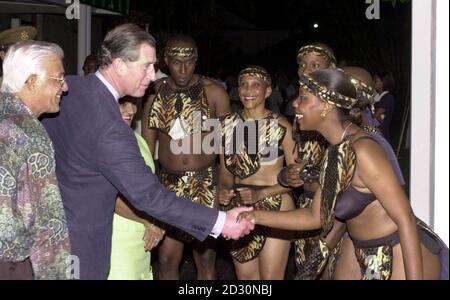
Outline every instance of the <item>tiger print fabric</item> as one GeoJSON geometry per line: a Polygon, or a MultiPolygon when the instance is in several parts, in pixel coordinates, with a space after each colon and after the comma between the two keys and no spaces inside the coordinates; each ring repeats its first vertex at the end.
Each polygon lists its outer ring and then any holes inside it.
{"type": "MultiPolygon", "coordinates": [[[[161,171],[160,176],[161,183],[169,190],[175,193],[179,197],[185,197],[196,203],[212,208],[214,205],[216,189],[215,172],[215,166],[210,166],[202,170],[174,173],[165,172],[164,170],[161,171]]],[[[168,225],[167,232],[168,235],[182,241],[189,242],[195,240],[192,236],[174,227],[168,225]]]]}
{"type": "Polygon", "coordinates": [[[352,136],[349,135],[340,143],[336,145],[330,145],[326,150],[320,176],[319,182],[322,194],[321,196],[320,215],[323,234],[326,235],[331,229],[334,223],[336,199],[350,184],[356,167],[356,155],[351,145],[351,140],[352,136]]]}
{"type": "Polygon", "coordinates": [[[327,263],[324,270],[322,271],[322,275],[321,277],[328,280],[333,280],[335,277],[336,266],[341,252],[342,238],[333,249],[329,250],[329,254],[327,263]]]}
{"type": "MultiPolygon", "coordinates": [[[[295,259],[298,270],[296,279],[307,280],[312,280],[319,279],[322,274],[327,278],[333,278],[337,260],[340,250],[341,241],[330,251],[323,240],[330,231],[334,223],[334,213],[336,201],[339,194],[347,188],[351,181],[355,168],[356,155],[351,147],[350,137],[347,137],[344,141],[337,145],[330,145],[324,154],[319,181],[322,191],[321,205],[320,214],[322,227],[321,230],[306,232],[301,232],[298,239],[294,241],[295,259]]],[[[311,207],[313,194],[308,197],[304,194],[302,199],[299,204],[300,208],[311,207]]]]}
{"type": "Polygon", "coordinates": [[[293,127],[293,136],[296,143],[296,147],[298,154],[298,159],[306,163],[302,173],[304,173],[302,177],[304,181],[309,183],[314,182],[318,182],[318,174],[320,174],[320,169],[326,148],[328,147],[328,143],[324,137],[317,132],[313,131],[303,131],[299,129],[297,122],[294,122],[293,127]]]}
{"type": "Polygon", "coordinates": [[[295,260],[298,271],[295,278],[297,280],[315,280],[319,278],[323,271],[327,263],[329,255],[329,250],[327,246],[321,238],[304,238],[296,241],[295,246],[295,260]]]}
{"type": "MultiPolygon", "coordinates": [[[[240,263],[245,263],[250,261],[257,257],[261,251],[267,238],[268,232],[268,228],[257,225],[253,231],[248,235],[236,241],[227,241],[227,245],[230,251],[231,256],[240,263]]],[[[279,211],[282,203],[282,195],[273,195],[275,196],[266,197],[252,205],[255,210],[279,211]]],[[[236,196],[232,199],[230,203],[225,209],[231,209],[237,207],[242,206],[238,192],[236,192],[236,196]]],[[[248,187],[254,189],[260,189],[265,188],[265,186],[237,185],[236,188],[241,187],[248,187]]]]}
{"type": "MultiPolygon", "coordinates": [[[[313,280],[318,279],[326,266],[329,255],[328,248],[320,237],[322,230],[305,231],[297,232],[294,244],[295,261],[298,271],[295,279],[300,280],[313,280]]],[[[317,132],[313,131],[301,131],[298,127],[297,121],[293,123],[294,132],[294,138],[297,143],[298,158],[306,163],[303,172],[310,176],[302,178],[305,182],[318,182],[318,177],[314,174],[320,174],[320,169],[326,148],[328,145],[327,141],[317,132]]],[[[300,196],[297,204],[299,208],[309,208],[313,202],[314,193],[304,191],[300,196]]]]}
{"type": "Polygon", "coordinates": [[[286,133],[286,128],[278,123],[279,116],[275,114],[271,113],[265,118],[257,121],[245,121],[240,113],[234,113],[221,118],[222,142],[224,149],[224,154],[225,166],[231,174],[241,179],[249,177],[257,172],[261,165],[261,160],[262,156],[270,152],[269,149],[276,149],[280,148],[286,133]],[[247,129],[243,128],[248,125],[247,129]]]}
{"type": "Polygon", "coordinates": [[[299,159],[304,160],[307,164],[311,164],[316,166],[320,166],[322,162],[324,155],[326,149],[328,145],[328,143],[323,136],[316,132],[312,131],[300,131],[297,140],[299,143],[298,151],[298,155],[299,159]]]}
{"type": "MultiPolygon", "coordinates": [[[[224,149],[224,158],[226,168],[236,177],[243,179],[255,174],[260,168],[262,158],[266,154],[268,149],[276,149],[278,155],[278,148],[280,148],[286,133],[286,128],[278,123],[279,116],[270,112],[266,118],[255,121],[248,121],[245,123],[241,113],[234,113],[221,118],[222,141],[224,149]],[[247,131],[242,128],[244,124],[248,124],[253,126],[253,131],[251,128],[247,131]],[[241,141],[246,142],[238,144],[241,141]]],[[[237,241],[228,241],[227,244],[229,248],[231,256],[239,262],[244,263],[252,260],[258,256],[262,249],[267,238],[268,228],[261,226],[256,226],[254,230],[248,235],[237,241]]],[[[282,199],[282,195],[274,195],[263,199],[252,205],[255,210],[265,210],[276,211],[280,210],[282,199]]],[[[239,193],[236,195],[225,209],[230,209],[242,205],[239,197],[239,193]]],[[[265,188],[264,186],[239,185],[235,187],[248,187],[256,189],[265,188]]]]}
{"type": "MultiPolygon", "coordinates": [[[[320,272],[323,268],[328,256],[328,249],[320,246],[320,236],[321,230],[320,230],[304,231],[300,231],[296,233],[296,238],[294,241],[294,245],[295,261],[298,271],[295,279],[304,280],[315,280],[320,274],[320,272]]],[[[312,204],[314,193],[303,192],[298,199],[297,206],[300,208],[309,208],[312,204]]]]}
{"type": "Polygon", "coordinates": [[[393,245],[384,245],[376,247],[361,248],[354,245],[355,249],[355,253],[359,264],[361,269],[362,276],[362,280],[389,280],[392,274],[393,252],[393,245]]]}
{"type": "MultiPolygon", "coordinates": [[[[294,241],[294,247],[295,261],[298,271],[296,277],[299,280],[316,280],[322,277],[328,279],[333,278],[337,260],[340,249],[340,242],[331,250],[329,250],[321,236],[322,230],[303,231],[297,232],[296,238],[294,241]]],[[[300,208],[307,208],[311,207],[313,201],[314,193],[310,192],[304,192],[299,198],[297,205],[300,208]]]]}
{"type": "MultiPolygon", "coordinates": [[[[399,230],[393,233],[384,237],[371,240],[360,240],[352,239],[355,250],[356,257],[360,267],[362,278],[364,280],[387,280],[391,279],[394,265],[393,248],[400,243],[400,237],[399,230]]],[[[448,280],[448,261],[442,253],[448,253],[448,248],[434,231],[426,224],[418,218],[416,216],[416,224],[420,242],[432,253],[439,256],[441,265],[441,279],[445,279],[448,280]]]]}
{"type": "Polygon", "coordinates": [[[150,109],[149,116],[148,127],[158,129],[162,132],[168,135],[174,121],[178,118],[182,118],[187,124],[187,133],[190,134],[201,132],[201,122],[211,117],[211,114],[206,95],[203,88],[204,84],[201,78],[197,83],[190,87],[183,89],[172,89],[165,79],[163,80],[150,109]],[[198,115],[202,120],[194,120],[198,115]],[[196,124],[200,124],[200,126],[196,126],[196,124]]]}

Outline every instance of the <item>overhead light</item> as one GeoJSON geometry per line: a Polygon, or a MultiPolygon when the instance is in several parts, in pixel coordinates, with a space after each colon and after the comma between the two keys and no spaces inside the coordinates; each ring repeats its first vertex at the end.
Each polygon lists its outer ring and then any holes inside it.
{"type": "Polygon", "coordinates": [[[316,30],[319,26],[319,24],[318,23],[314,23],[313,26],[316,30]]]}

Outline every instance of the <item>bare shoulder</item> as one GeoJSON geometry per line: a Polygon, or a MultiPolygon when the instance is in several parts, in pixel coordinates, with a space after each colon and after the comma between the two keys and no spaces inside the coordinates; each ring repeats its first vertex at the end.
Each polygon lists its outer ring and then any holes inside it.
{"type": "Polygon", "coordinates": [[[222,85],[221,85],[214,80],[207,78],[203,77],[202,80],[204,85],[204,89],[206,96],[208,100],[214,107],[218,116],[225,115],[230,111],[229,106],[229,98],[228,94],[222,85]]]}
{"type": "Polygon", "coordinates": [[[202,80],[204,84],[205,91],[209,94],[218,94],[222,93],[227,94],[227,93],[224,87],[220,84],[214,80],[210,78],[204,77],[202,77],[202,80]]]}
{"type": "Polygon", "coordinates": [[[365,133],[358,133],[353,139],[352,146],[356,154],[358,161],[371,161],[382,158],[385,158],[385,154],[383,150],[375,140],[365,133]]]}

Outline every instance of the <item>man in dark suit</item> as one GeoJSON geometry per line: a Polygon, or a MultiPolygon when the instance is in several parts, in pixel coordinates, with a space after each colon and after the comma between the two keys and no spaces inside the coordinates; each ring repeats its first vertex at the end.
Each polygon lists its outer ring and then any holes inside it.
{"type": "Polygon", "coordinates": [[[248,222],[236,223],[236,216],[243,208],[225,213],[218,210],[197,205],[186,199],[178,198],[159,184],[158,179],[146,165],[140,153],[132,131],[122,119],[119,109],[118,99],[126,95],[142,97],[151,81],[155,80],[154,66],[156,62],[155,39],[136,25],[125,24],[115,28],[107,34],[99,52],[99,71],[84,77],[68,76],[67,81],[69,92],[61,103],[60,113],[56,116],[42,120],[54,144],[56,155],[57,173],[69,228],[69,235],[72,247],[72,254],[79,258],[80,266],[79,273],[81,279],[106,279],[109,269],[112,226],[112,220],[117,192],[121,193],[134,207],[166,223],[176,226],[200,240],[204,240],[210,235],[217,237],[220,233],[227,238],[237,239],[253,229],[254,225],[248,222]]]}

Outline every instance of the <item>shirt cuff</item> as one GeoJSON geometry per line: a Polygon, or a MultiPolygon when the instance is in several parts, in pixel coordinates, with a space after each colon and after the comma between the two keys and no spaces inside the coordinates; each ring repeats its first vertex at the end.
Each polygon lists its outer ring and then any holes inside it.
{"type": "Polygon", "coordinates": [[[218,217],[210,235],[214,237],[214,238],[218,238],[222,231],[226,220],[226,212],[222,211],[219,211],[218,217]]]}

